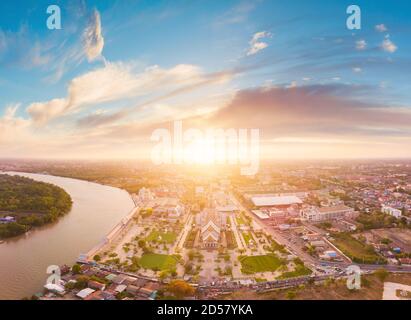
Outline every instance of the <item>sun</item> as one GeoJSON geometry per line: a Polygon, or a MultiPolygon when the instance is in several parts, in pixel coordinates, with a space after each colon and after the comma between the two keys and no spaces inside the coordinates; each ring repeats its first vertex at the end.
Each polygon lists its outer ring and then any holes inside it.
{"type": "Polygon", "coordinates": [[[214,164],[216,160],[215,151],[214,141],[210,139],[200,139],[193,142],[186,146],[184,152],[184,157],[185,163],[190,164],[208,164],[206,165],[214,164]]]}

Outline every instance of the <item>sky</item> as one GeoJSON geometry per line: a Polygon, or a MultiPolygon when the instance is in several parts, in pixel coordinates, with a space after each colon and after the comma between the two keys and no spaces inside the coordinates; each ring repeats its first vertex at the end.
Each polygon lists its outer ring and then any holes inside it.
{"type": "Polygon", "coordinates": [[[411,18],[411,1],[278,1],[274,0],[236,1],[135,1],[131,0],[103,1],[53,1],[61,10],[61,30],[47,29],[47,7],[52,3],[44,0],[0,1],[0,158],[120,158],[149,157],[153,142],[149,139],[155,129],[172,128],[173,120],[181,120],[184,128],[254,128],[260,130],[261,155],[268,158],[382,158],[411,157],[411,18]],[[350,30],[346,27],[347,7],[354,3],[361,8],[361,30],[350,30]]]}

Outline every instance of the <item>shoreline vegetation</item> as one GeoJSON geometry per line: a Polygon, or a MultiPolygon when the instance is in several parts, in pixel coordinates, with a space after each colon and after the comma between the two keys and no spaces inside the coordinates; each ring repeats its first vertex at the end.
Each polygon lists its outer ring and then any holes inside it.
{"type": "Polygon", "coordinates": [[[33,228],[49,224],[56,221],[71,210],[72,204],[72,200],[69,194],[63,189],[55,185],[48,183],[36,181],[29,178],[4,174],[0,174],[0,218],[10,217],[10,221],[5,221],[0,224],[0,240],[17,236],[25,233],[33,228]]]}

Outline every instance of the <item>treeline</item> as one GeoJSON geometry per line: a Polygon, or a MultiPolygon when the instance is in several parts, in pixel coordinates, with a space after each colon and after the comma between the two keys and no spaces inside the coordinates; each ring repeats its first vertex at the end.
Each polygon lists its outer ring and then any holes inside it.
{"type": "Polygon", "coordinates": [[[376,212],[371,214],[361,213],[355,220],[361,224],[359,230],[365,230],[385,228],[398,227],[410,227],[404,217],[398,219],[394,217],[384,213],[380,212],[376,212]]]}
{"type": "Polygon", "coordinates": [[[61,188],[51,184],[37,181],[24,177],[4,175],[0,175],[0,211],[2,211],[2,216],[8,215],[16,217],[16,222],[0,224],[0,239],[15,236],[24,233],[33,227],[50,223],[55,221],[61,216],[69,212],[72,205],[72,201],[70,195],[61,188]]]}

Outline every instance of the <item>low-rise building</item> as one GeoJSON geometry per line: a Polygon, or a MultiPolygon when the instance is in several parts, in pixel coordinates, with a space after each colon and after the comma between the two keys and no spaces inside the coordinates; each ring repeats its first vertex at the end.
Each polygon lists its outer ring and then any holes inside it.
{"type": "Polygon", "coordinates": [[[90,295],[95,292],[95,290],[90,288],[86,288],[82,290],[77,293],[76,296],[82,299],[85,299],[90,295]]]}
{"type": "Polygon", "coordinates": [[[337,219],[350,215],[353,211],[353,209],[344,205],[338,205],[340,206],[326,207],[308,207],[301,210],[301,217],[309,221],[318,222],[330,220],[337,219]]]}
{"type": "Polygon", "coordinates": [[[401,210],[397,209],[387,206],[383,205],[381,209],[382,212],[386,214],[388,214],[396,218],[400,218],[402,215],[402,214],[401,210]]]}
{"type": "Polygon", "coordinates": [[[293,195],[288,195],[290,196],[255,196],[251,198],[252,203],[257,207],[287,207],[296,204],[301,204],[302,200],[298,197],[293,195]]]}

